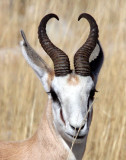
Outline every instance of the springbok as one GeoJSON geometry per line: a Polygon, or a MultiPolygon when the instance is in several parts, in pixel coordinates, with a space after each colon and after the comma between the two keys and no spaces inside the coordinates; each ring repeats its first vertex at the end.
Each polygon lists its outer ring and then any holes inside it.
{"type": "Polygon", "coordinates": [[[38,30],[38,37],[41,45],[45,51],[50,57],[54,64],[54,71],[51,69],[29,44],[23,31],[21,33],[23,40],[21,42],[22,52],[25,59],[35,72],[38,77],[42,83],[44,88],[48,95],[48,101],[47,105],[46,110],[43,114],[41,122],[34,136],[29,139],[22,142],[0,142],[0,160],[81,160],[84,154],[85,149],[86,145],[87,137],[92,118],[93,111],[92,106],[96,89],[95,89],[98,76],[100,70],[103,62],[103,52],[100,44],[98,40],[98,27],[93,17],[86,13],[84,13],[79,16],[78,21],[82,18],[86,18],[90,25],[90,32],[88,37],[86,41],[82,46],[76,53],[74,57],[74,70],[71,70],[68,56],[64,52],[58,48],[51,42],[46,33],[46,25],[49,19],[53,18],[60,19],[54,14],[49,14],[44,17],[41,21],[38,30]]]}

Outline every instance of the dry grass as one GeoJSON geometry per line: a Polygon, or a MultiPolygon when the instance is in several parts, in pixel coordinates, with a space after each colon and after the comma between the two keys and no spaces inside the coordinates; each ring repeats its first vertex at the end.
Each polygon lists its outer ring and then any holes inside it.
{"type": "Polygon", "coordinates": [[[105,60],[99,79],[97,87],[99,91],[96,96],[94,107],[94,112],[93,119],[88,138],[87,146],[84,159],[87,160],[126,160],[126,106],[125,102],[126,94],[126,87],[125,83],[126,79],[126,34],[126,16],[125,12],[126,6],[125,0],[111,0],[107,1],[103,0],[75,0],[77,1],[69,0],[70,1],[64,0],[40,0],[36,1],[32,0],[0,0],[0,80],[0,140],[19,140],[24,139],[32,135],[35,131],[39,122],[44,105],[45,106],[47,97],[39,81],[24,60],[19,49],[19,42],[21,39],[19,32],[20,28],[24,29],[31,44],[39,53],[43,54],[42,57],[52,65],[52,63],[49,58],[44,55],[44,51],[40,47],[37,37],[37,28],[40,20],[45,14],[53,12],[60,16],[60,21],[52,20],[49,22],[48,31],[52,41],[60,48],[70,55],[71,63],[75,52],[85,40],[89,30],[89,26],[87,22],[83,20],[77,23],[77,18],[81,12],[87,12],[94,16],[98,24],[100,32],[100,38],[105,54],[105,60]]]}

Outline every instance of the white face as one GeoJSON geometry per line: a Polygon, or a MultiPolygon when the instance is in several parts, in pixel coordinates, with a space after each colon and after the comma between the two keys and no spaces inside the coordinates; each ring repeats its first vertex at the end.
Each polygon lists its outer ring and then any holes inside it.
{"type": "Polygon", "coordinates": [[[91,77],[90,76],[84,77],[77,75],[72,74],[62,77],[54,77],[51,84],[51,92],[49,93],[49,97],[51,93],[52,103],[52,107],[54,119],[54,124],[57,130],[62,136],[66,141],[72,142],[77,133],[77,129],[81,128],[77,138],[76,143],[82,143],[84,139],[88,133],[90,124],[91,122],[91,115],[92,109],[91,111],[86,118],[86,115],[89,108],[89,107],[93,100],[94,91],[95,88],[94,83],[91,77]]]}

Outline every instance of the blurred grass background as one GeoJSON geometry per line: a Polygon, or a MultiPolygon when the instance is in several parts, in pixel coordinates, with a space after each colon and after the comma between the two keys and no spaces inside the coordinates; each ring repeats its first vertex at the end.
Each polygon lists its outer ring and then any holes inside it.
{"type": "Polygon", "coordinates": [[[52,63],[48,56],[45,54],[38,41],[37,34],[38,26],[40,21],[43,16],[49,13],[54,13],[58,15],[60,19],[59,22],[54,19],[49,21],[47,28],[48,34],[51,40],[60,48],[66,52],[69,55],[72,65],[73,61],[73,56],[78,48],[83,44],[86,39],[89,32],[89,25],[86,20],[76,21],[79,15],[84,12],[91,14],[96,20],[100,31],[100,39],[105,55],[105,59],[103,67],[100,74],[97,86],[98,93],[96,95],[94,106],[94,111],[93,118],[87,143],[87,146],[84,158],[86,160],[126,160],[126,105],[125,101],[126,97],[126,53],[126,4],[125,0],[111,0],[107,1],[103,0],[75,0],[77,1],[69,0],[36,0],[38,1],[30,0],[0,0],[0,140],[22,140],[28,138],[35,132],[41,117],[43,109],[46,103],[47,97],[41,84],[30,67],[26,63],[20,51],[19,42],[21,40],[20,29],[24,30],[30,43],[40,54],[46,62],[52,66],[52,63]]]}

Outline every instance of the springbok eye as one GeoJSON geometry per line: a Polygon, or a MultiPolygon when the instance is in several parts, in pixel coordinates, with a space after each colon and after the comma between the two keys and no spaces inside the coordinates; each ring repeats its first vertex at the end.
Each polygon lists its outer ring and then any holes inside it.
{"type": "Polygon", "coordinates": [[[94,98],[95,92],[99,92],[95,89],[93,89],[90,91],[90,95],[89,97],[93,102],[94,98]]]}
{"type": "Polygon", "coordinates": [[[50,91],[53,101],[59,103],[60,105],[60,102],[56,93],[52,88],[50,91]]]}

